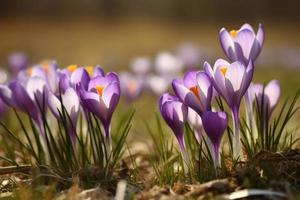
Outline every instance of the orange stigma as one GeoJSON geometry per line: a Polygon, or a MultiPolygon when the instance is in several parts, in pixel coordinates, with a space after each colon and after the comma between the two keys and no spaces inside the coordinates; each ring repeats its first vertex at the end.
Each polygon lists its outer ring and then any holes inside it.
{"type": "Polygon", "coordinates": [[[105,87],[100,85],[95,87],[98,93],[98,95],[102,97],[104,88],[105,87]]]}
{"type": "Polygon", "coordinates": [[[32,76],[33,72],[33,67],[31,67],[26,70],[26,71],[29,76],[32,76]]]}
{"type": "Polygon", "coordinates": [[[42,68],[46,71],[44,72],[48,73],[50,65],[48,61],[44,61],[43,63],[42,61],[42,68]]]}
{"type": "Polygon", "coordinates": [[[137,85],[135,81],[134,82],[133,80],[129,82],[128,86],[128,90],[130,93],[134,93],[137,89],[137,85]]]}
{"type": "Polygon", "coordinates": [[[190,91],[193,92],[193,93],[200,101],[199,90],[197,86],[196,86],[194,86],[190,88],[190,91]]]}
{"type": "Polygon", "coordinates": [[[69,65],[67,68],[68,71],[72,73],[73,72],[77,69],[77,65],[69,65]]]}
{"type": "Polygon", "coordinates": [[[227,71],[227,67],[225,66],[223,67],[222,68],[221,66],[220,71],[223,75],[224,76],[225,76],[227,71]]]}
{"type": "Polygon", "coordinates": [[[238,31],[234,30],[231,30],[230,33],[231,37],[236,38],[238,34],[238,31]]]}

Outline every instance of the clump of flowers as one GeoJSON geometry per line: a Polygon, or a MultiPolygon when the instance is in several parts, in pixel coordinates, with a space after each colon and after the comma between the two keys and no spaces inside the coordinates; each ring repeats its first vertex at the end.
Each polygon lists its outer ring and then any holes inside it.
{"type": "MultiPolygon", "coordinates": [[[[24,58],[20,55],[14,55],[10,58],[10,62],[15,66],[14,71],[16,75],[9,83],[0,85],[0,94],[1,100],[14,110],[17,120],[20,124],[23,131],[21,135],[13,132],[3,123],[1,123],[9,135],[7,142],[15,144],[19,147],[21,158],[25,163],[29,163],[36,166],[46,165],[58,171],[61,176],[67,176],[79,170],[92,165],[101,169],[102,175],[106,178],[110,177],[123,151],[124,143],[129,131],[133,113],[127,114],[119,125],[112,142],[112,131],[111,126],[113,122],[112,118],[120,98],[120,83],[118,74],[113,72],[109,72],[105,74],[100,66],[83,66],[71,65],[59,70],[55,61],[46,61],[29,68],[24,68],[24,58]],[[28,122],[25,120],[27,115],[28,122]]],[[[15,154],[10,154],[13,164],[17,163],[15,154]]],[[[16,148],[12,151],[18,151],[16,148]]]]}
{"type": "Polygon", "coordinates": [[[298,93],[288,108],[284,117],[282,116],[285,110],[285,104],[279,115],[272,123],[271,118],[280,96],[280,89],[278,81],[273,80],[265,86],[261,84],[256,84],[252,83],[255,66],[255,61],[260,53],[263,46],[265,35],[263,26],[260,23],[257,34],[249,24],[245,24],[238,30],[227,31],[224,27],[220,32],[220,41],[222,48],[229,60],[219,59],[212,66],[207,62],[204,63],[204,70],[186,72],[182,79],[174,79],[172,84],[175,96],[169,93],[163,94],[160,101],[160,111],[162,116],[174,133],[178,141],[183,158],[187,163],[193,157],[200,161],[202,157],[196,157],[192,154],[198,153],[192,150],[189,155],[186,147],[191,146],[189,139],[185,141],[188,136],[189,129],[195,129],[196,133],[195,139],[201,150],[203,141],[211,157],[215,169],[221,168],[221,145],[223,136],[227,129],[229,146],[231,150],[229,153],[235,160],[244,159],[246,154],[249,158],[262,149],[275,151],[286,148],[290,144],[293,144],[295,140],[291,139],[290,143],[287,142],[289,136],[284,136],[284,131],[287,123],[295,113],[297,109],[294,108],[299,92],[298,93]],[[245,99],[246,115],[246,121],[240,114],[242,99],[245,99]],[[233,126],[230,127],[227,109],[231,112],[233,126]],[[213,108],[214,102],[220,109],[213,108]],[[228,108],[224,107],[223,102],[227,104],[228,108]],[[183,128],[188,125],[188,129],[183,128]]]}

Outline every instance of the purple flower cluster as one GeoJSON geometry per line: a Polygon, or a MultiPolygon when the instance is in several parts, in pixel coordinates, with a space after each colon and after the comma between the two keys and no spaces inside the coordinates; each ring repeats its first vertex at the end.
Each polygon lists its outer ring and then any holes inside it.
{"type": "MultiPolygon", "coordinates": [[[[260,23],[257,34],[249,24],[245,24],[238,30],[233,30],[229,32],[223,27],[220,32],[220,41],[222,48],[229,60],[218,59],[212,67],[208,62],[204,62],[204,71],[188,71],[182,79],[174,79],[172,82],[173,89],[176,95],[173,96],[168,93],[163,94],[160,100],[160,110],[163,117],[176,136],[181,150],[185,153],[184,130],[184,125],[187,121],[195,128],[198,134],[198,141],[201,141],[202,129],[204,129],[208,138],[210,139],[212,152],[214,156],[214,163],[216,167],[220,166],[220,148],[222,136],[228,125],[228,117],[226,112],[222,111],[213,111],[211,104],[215,96],[221,96],[231,110],[233,119],[233,130],[234,136],[233,151],[235,159],[240,156],[240,135],[239,114],[241,102],[246,93],[250,85],[250,91],[255,86],[251,84],[254,71],[254,63],[261,51],[264,41],[264,29],[260,23]],[[189,114],[193,116],[191,120],[189,114]]],[[[277,82],[271,82],[266,88],[267,102],[270,107],[269,112],[271,113],[278,100],[280,91],[273,89],[278,87],[277,82]]],[[[256,93],[250,92],[251,96],[249,101],[253,101],[254,97],[262,93],[260,88],[256,93]]]]}
{"type": "Polygon", "coordinates": [[[70,118],[70,122],[68,128],[72,141],[76,143],[76,126],[80,112],[83,112],[84,116],[88,119],[89,113],[94,114],[102,123],[105,133],[107,143],[110,145],[110,128],[112,116],[119,101],[120,95],[120,83],[118,75],[112,72],[105,74],[100,66],[85,66],[79,67],[76,65],[70,65],[63,69],[59,69],[55,61],[45,61],[31,67],[23,67],[24,61],[19,55],[14,55],[10,58],[12,63],[16,68],[17,72],[15,78],[8,83],[0,85],[0,96],[2,101],[9,106],[26,113],[31,117],[42,134],[45,132],[42,121],[44,116],[49,108],[54,117],[61,121],[63,108],[70,118]]]}

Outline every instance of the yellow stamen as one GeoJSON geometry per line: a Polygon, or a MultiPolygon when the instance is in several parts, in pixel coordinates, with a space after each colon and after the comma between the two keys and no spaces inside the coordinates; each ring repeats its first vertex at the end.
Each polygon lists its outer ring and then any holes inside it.
{"type": "Polygon", "coordinates": [[[67,68],[68,71],[72,73],[73,72],[77,69],[77,65],[69,65],[67,68]]]}
{"type": "Polygon", "coordinates": [[[128,86],[128,90],[130,93],[134,93],[137,89],[137,85],[135,81],[134,82],[133,80],[129,82],[128,86]]]}
{"type": "Polygon", "coordinates": [[[195,96],[200,100],[199,91],[198,87],[196,86],[193,87],[192,88],[191,86],[190,91],[192,91],[195,96]]]}
{"type": "Polygon", "coordinates": [[[102,97],[104,88],[105,87],[100,85],[95,87],[98,93],[98,95],[102,97]]]}
{"type": "Polygon", "coordinates": [[[222,68],[221,66],[220,71],[223,75],[224,76],[225,76],[227,71],[227,67],[225,66],[223,67],[222,68]]]}
{"type": "Polygon", "coordinates": [[[94,71],[94,67],[92,66],[88,66],[84,67],[84,68],[88,73],[91,77],[92,76],[94,71]]]}
{"type": "Polygon", "coordinates": [[[32,76],[33,72],[33,67],[31,67],[26,70],[26,71],[29,76],[32,76]]]}
{"type": "Polygon", "coordinates": [[[238,34],[238,31],[236,30],[231,30],[230,33],[231,37],[236,38],[238,34]]]}
{"type": "Polygon", "coordinates": [[[46,61],[42,63],[42,68],[46,71],[44,72],[48,73],[50,65],[48,61],[46,61]]]}

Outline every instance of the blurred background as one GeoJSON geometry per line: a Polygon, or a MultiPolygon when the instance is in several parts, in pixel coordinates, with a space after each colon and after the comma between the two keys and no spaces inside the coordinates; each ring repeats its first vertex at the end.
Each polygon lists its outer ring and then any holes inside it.
{"type": "MultiPolygon", "coordinates": [[[[201,70],[204,59],[214,64],[215,59],[219,57],[226,58],[219,45],[218,32],[223,27],[230,29],[237,29],[244,23],[250,23],[256,30],[260,22],[265,26],[266,36],[265,45],[257,62],[254,80],[266,83],[272,79],[278,79],[282,87],[282,96],[287,97],[295,94],[296,90],[300,85],[300,15],[299,11],[300,1],[287,1],[265,0],[251,1],[231,0],[141,0],[0,0],[0,64],[3,68],[7,67],[7,56],[14,52],[24,52],[28,57],[31,64],[47,59],[56,59],[60,67],[64,67],[70,64],[89,65],[101,64],[106,71],[113,70],[127,70],[132,59],[138,56],[146,56],[152,59],[161,51],[177,52],[179,47],[185,44],[192,44],[203,52],[198,66],[201,70]]],[[[148,98],[141,99],[136,102],[134,107],[139,110],[137,120],[147,119],[151,107],[157,107],[157,97],[153,98],[146,95],[148,98]],[[145,105],[149,106],[145,111],[145,105]]]]}

